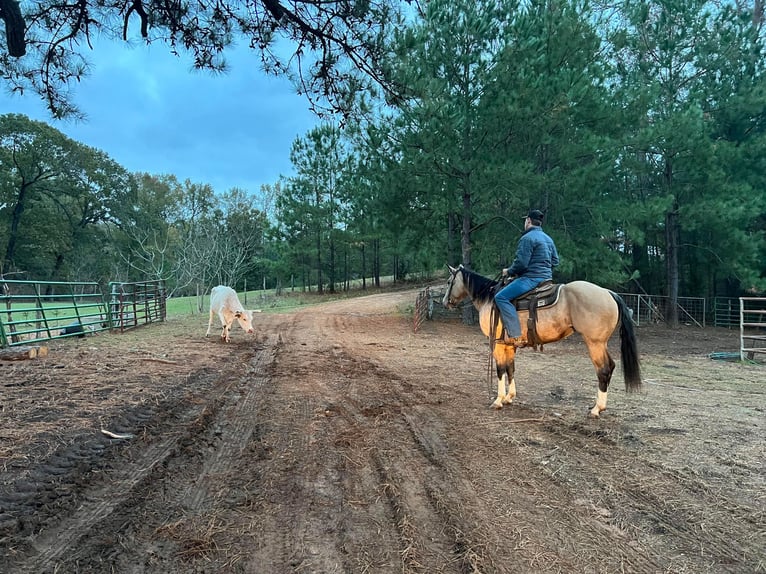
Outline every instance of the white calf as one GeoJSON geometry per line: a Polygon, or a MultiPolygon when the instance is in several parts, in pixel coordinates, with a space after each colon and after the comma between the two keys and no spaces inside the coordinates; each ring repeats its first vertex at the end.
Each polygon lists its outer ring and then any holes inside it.
{"type": "Polygon", "coordinates": [[[253,333],[252,318],[253,311],[245,310],[240,302],[236,293],[231,287],[220,285],[215,287],[211,290],[210,309],[210,313],[208,329],[205,336],[209,337],[215,313],[221,321],[222,329],[221,339],[226,342],[230,342],[229,333],[234,319],[237,319],[242,329],[248,333],[253,333]]]}

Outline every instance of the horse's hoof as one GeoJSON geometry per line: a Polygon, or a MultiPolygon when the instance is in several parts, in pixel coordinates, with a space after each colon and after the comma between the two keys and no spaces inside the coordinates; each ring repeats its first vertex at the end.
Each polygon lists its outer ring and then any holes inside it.
{"type": "Polygon", "coordinates": [[[600,416],[600,411],[596,410],[598,409],[594,409],[590,411],[588,417],[594,419],[598,419],[600,416]]]}
{"type": "Polygon", "coordinates": [[[491,406],[494,410],[498,410],[502,409],[502,404],[497,402],[493,402],[491,405],[491,406]]]}

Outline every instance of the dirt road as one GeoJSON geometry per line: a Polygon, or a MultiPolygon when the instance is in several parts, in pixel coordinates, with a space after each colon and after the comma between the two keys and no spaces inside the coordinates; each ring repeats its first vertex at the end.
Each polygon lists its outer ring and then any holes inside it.
{"type": "Polygon", "coordinates": [[[415,573],[766,573],[766,367],[709,360],[709,352],[737,350],[736,331],[638,329],[645,390],[640,395],[626,395],[619,375],[613,380],[607,410],[598,421],[586,418],[596,394],[596,379],[582,343],[574,338],[545,348],[545,353],[522,350],[517,359],[518,400],[500,412],[489,409],[495,387],[487,379],[488,346],[478,330],[449,317],[427,323],[414,335],[410,315],[417,290],[325,303],[288,314],[260,314],[255,338],[233,329],[231,345],[203,337],[207,317],[191,317],[121,335],[106,335],[56,342],[46,359],[0,363],[0,572],[15,573],[415,573]]]}

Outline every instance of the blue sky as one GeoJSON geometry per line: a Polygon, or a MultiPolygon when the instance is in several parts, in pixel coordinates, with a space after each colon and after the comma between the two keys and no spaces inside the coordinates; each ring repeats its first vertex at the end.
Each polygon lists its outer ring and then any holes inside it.
{"type": "Polygon", "coordinates": [[[0,113],[21,113],[51,125],[73,139],[103,151],[129,171],[176,175],[181,180],[211,184],[216,192],[224,192],[235,186],[257,194],[262,184],[275,184],[281,175],[292,175],[289,153],[293,141],[319,124],[305,97],[298,96],[288,79],[267,76],[260,68],[258,54],[246,48],[236,48],[225,57],[231,69],[224,75],[192,70],[190,57],[174,57],[164,45],[131,47],[121,43],[101,42],[85,54],[91,65],[90,75],[74,87],[73,101],[87,117],[85,121],[60,121],[52,119],[39,98],[30,92],[21,97],[0,90],[0,113]]]}

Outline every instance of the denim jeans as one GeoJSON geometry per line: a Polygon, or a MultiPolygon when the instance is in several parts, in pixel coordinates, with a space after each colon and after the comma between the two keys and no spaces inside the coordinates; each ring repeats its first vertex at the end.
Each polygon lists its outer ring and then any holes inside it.
{"type": "Polygon", "coordinates": [[[503,323],[510,337],[517,337],[521,336],[521,328],[516,310],[512,302],[515,299],[539,285],[544,280],[525,277],[522,276],[517,278],[497,293],[494,299],[497,306],[501,314],[503,323]]]}

